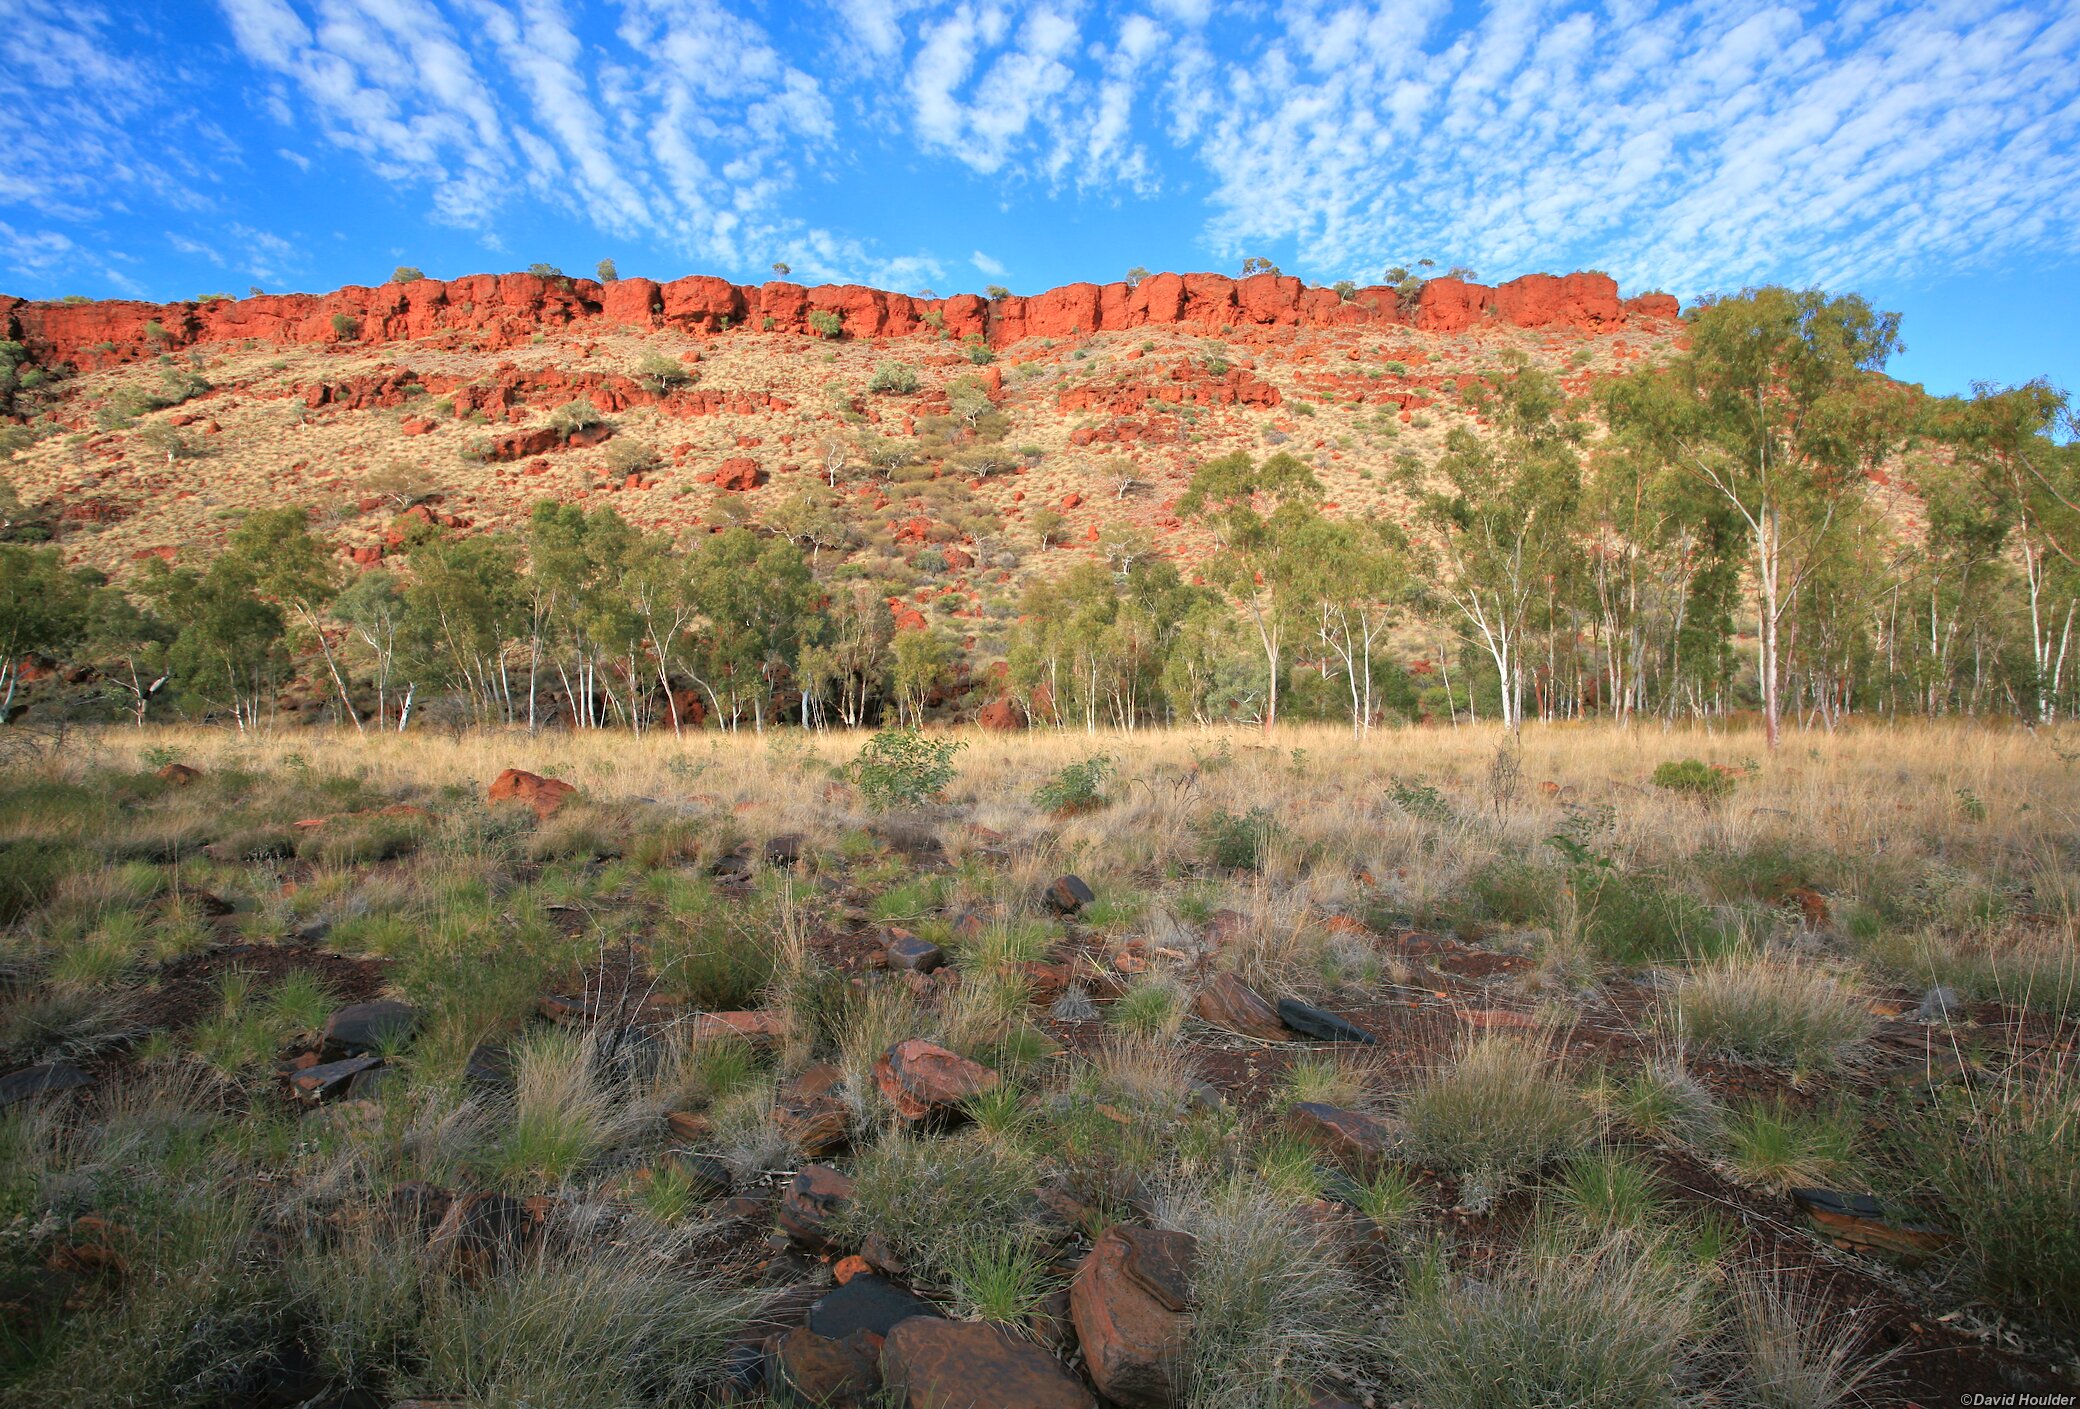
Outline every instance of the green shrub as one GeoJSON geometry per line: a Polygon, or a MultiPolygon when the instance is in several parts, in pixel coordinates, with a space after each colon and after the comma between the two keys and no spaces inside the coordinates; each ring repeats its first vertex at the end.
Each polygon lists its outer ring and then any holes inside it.
{"type": "Polygon", "coordinates": [[[635,377],[648,390],[660,394],[688,381],[691,375],[687,368],[680,362],[660,352],[646,351],[636,364],[635,377]]]}
{"type": "Polygon", "coordinates": [[[1280,829],[1270,809],[1258,807],[1241,814],[1224,811],[1215,812],[1203,825],[1211,863],[1218,867],[1233,870],[1260,870],[1280,829]]]}
{"type": "Polygon", "coordinates": [[[892,361],[878,364],[871,375],[869,382],[870,393],[909,394],[917,390],[919,381],[916,369],[906,364],[892,361]]]}
{"type": "Polygon", "coordinates": [[[2080,1077],[2069,1062],[2036,1072],[2015,1068],[1995,1082],[1957,1083],[1940,1091],[1931,1104],[1909,1112],[1902,1123],[1900,1144],[1908,1197],[1924,1200],[1958,1236],[1957,1256],[1987,1296],[2007,1311],[2039,1321],[2062,1336],[2080,1335],[2080,1077]]]}
{"type": "Polygon", "coordinates": [[[947,1285],[964,1266],[972,1270],[976,1250],[994,1249],[1035,1235],[1037,1206],[1032,1197],[1037,1170],[1033,1157],[1018,1145],[989,1140],[981,1131],[969,1130],[945,1137],[890,1135],[858,1159],[854,1174],[854,1194],[837,1219],[842,1236],[854,1243],[871,1231],[884,1235],[917,1276],[932,1284],[947,1285]]]}
{"type": "Polygon", "coordinates": [[[43,904],[81,859],[72,848],[39,841],[16,841],[0,846],[0,925],[13,924],[43,904]]]}
{"type": "Polygon", "coordinates": [[[880,730],[868,740],[846,772],[869,806],[878,811],[923,804],[943,791],[957,775],[952,760],[966,745],[958,739],[928,737],[915,728],[880,730]]]}
{"type": "Polygon", "coordinates": [[[549,418],[550,424],[565,435],[599,425],[605,418],[588,395],[582,395],[553,410],[549,418]]]}
{"type": "Polygon", "coordinates": [[[1724,797],[1734,789],[1734,776],[1696,759],[1665,761],[1654,769],[1651,780],[1656,787],[1705,799],[1724,797]]]}
{"type": "Polygon", "coordinates": [[[820,338],[831,339],[840,336],[842,332],[842,318],[837,312],[829,310],[813,310],[808,315],[806,321],[810,331],[820,338]]]}
{"type": "Polygon", "coordinates": [[[1117,770],[1111,755],[1098,754],[1065,766],[1033,792],[1033,802],[1037,807],[1057,815],[1068,815],[1100,809],[1109,801],[1104,790],[1106,780],[1117,770]]]}
{"type": "Polygon", "coordinates": [[[1780,1099],[1749,1104],[1727,1121],[1725,1131],[1727,1158],[1737,1175],[1748,1183],[1775,1188],[1809,1185],[1831,1185],[1845,1176],[1855,1156],[1856,1126],[1853,1113],[1842,1107],[1825,1106],[1803,1111],[1780,1099]]]}

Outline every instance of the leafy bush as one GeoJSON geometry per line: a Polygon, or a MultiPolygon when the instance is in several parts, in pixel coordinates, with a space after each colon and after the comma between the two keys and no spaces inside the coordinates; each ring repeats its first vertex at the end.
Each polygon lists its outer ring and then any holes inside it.
{"type": "Polygon", "coordinates": [[[37,841],[17,841],[0,848],[0,925],[12,924],[45,902],[76,863],[76,857],[70,848],[37,841]]]}
{"type": "Polygon", "coordinates": [[[565,435],[600,424],[604,418],[588,395],[582,395],[555,409],[550,416],[550,424],[565,435]]]}
{"type": "Polygon", "coordinates": [[[2064,1336],[2080,1333],[2080,1117],[2080,1078],[2070,1064],[2031,1074],[2016,1068],[1996,1083],[1961,1084],[1942,1090],[1931,1104],[1906,1116],[1901,1140],[1909,1196],[1925,1199],[1958,1235],[1958,1255],[1986,1295],[2009,1311],[2034,1318],[2064,1336]]]}
{"type": "Polygon", "coordinates": [[[1067,815],[1101,809],[1109,800],[1104,790],[1105,781],[1117,770],[1111,755],[1101,753],[1065,766],[1034,791],[1033,803],[1044,810],[1059,815],[1067,815]]]}
{"type": "Polygon", "coordinates": [[[947,738],[929,738],[916,728],[880,730],[868,740],[846,772],[869,806],[880,812],[897,807],[921,805],[941,792],[957,775],[952,759],[966,746],[963,741],[947,738]]]}
{"type": "Polygon", "coordinates": [[[909,394],[917,390],[919,381],[916,369],[906,364],[892,361],[878,364],[871,375],[869,382],[869,391],[874,393],[909,394]]]}
{"type": "Polygon", "coordinates": [[[810,330],[819,337],[826,339],[837,338],[842,332],[842,319],[838,313],[828,310],[814,310],[809,313],[806,320],[810,330]]]}
{"type": "Polygon", "coordinates": [[[1732,774],[1695,759],[1663,762],[1655,768],[1651,780],[1656,787],[1705,799],[1723,797],[1733,790],[1735,780],[1732,774]]]}
{"type": "Polygon", "coordinates": [[[1281,830],[1269,809],[1260,807],[1241,814],[1222,811],[1214,813],[1205,823],[1203,829],[1213,865],[1232,870],[1260,870],[1270,847],[1281,830]]]}
{"type": "Polygon", "coordinates": [[[635,370],[636,380],[648,390],[661,394],[689,380],[692,375],[682,363],[660,352],[648,351],[638,360],[635,370]]]}

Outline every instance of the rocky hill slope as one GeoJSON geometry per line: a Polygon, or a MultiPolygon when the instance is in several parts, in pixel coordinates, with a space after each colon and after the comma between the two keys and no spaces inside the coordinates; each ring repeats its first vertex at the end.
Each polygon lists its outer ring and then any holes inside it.
{"type": "Polygon", "coordinates": [[[1231,450],[1289,449],[1314,463],[1335,513],[1395,514],[1394,466],[1430,457],[1452,425],[1479,425],[1462,392],[1518,356],[1557,371],[1573,389],[1662,353],[1680,334],[1675,299],[1656,293],[1626,300],[1603,274],[1533,275],[1493,288],[1442,277],[1413,288],[1324,289],[1276,275],[1154,274],[1134,284],[1076,284],[1028,297],[923,299],[856,286],[737,285],[715,278],[593,281],[512,274],[176,304],[0,301],[0,331],[20,346],[15,417],[40,433],[6,469],[22,501],[73,558],[122,576],[146,556],[196,562],[250,507],[308,502],[345,557],[374,564],[402,540],[401,514],[476,532],[514,526],[543,497],[612,505],[636,525],[691,531],[744,520],[768,522],[901,586],[918,605],[954,617],[1001,618],[1022,582],[1105,537],[1188,559],[1201,544],[1173,505],[1196,464],[1231,450]]]}

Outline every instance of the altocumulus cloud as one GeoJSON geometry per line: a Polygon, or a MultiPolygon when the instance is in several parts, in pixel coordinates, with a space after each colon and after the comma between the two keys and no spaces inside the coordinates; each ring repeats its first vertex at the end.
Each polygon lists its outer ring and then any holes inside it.
{"type": "Polygon", "coordinates": [[[54,260],[129,213],[128,203],[207,211],[238,178],[242,148],[310,163],[354,162],[421,202],[433,219],[496,239],[501,215],[524,201],[614,237],[673,249],[698,266],[748,273],[786,257],[798,276],[915,284],[970,260],[926,249],[891,256],[871,202],[808,218],[822,184],[860,177],[919,196],[948,176],[987,183],[1007,202],[1162,203],[1221,261],[1269,252],[1316,276],[1365,278],[1423,255],[1500,277],[1529,268],[1599,265],[1627,283],[1691,292],[1765,278],[1842,284],[1984,258],[2080,250],[2080,6],[1993,0],[1793,5],[1549,0],[1221,3],[1210,1],[827,0],[795,6],[699,0],[215,0],[240,74],[174,42],[175,10],[4,0],[12,59],[0,68],[0,196],[18,266],[54,260]]]}

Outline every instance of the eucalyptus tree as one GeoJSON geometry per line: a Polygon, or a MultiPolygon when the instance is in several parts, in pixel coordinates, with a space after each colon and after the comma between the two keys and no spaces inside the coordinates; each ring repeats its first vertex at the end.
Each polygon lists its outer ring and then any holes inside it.
{"type": "Polygon", "coordinates": [[[1824,542],[1836,528],[1844,506],[1862,498],[1868,476],[1900,445],[1908,426],[1913,394],[1880,375],[1899,344],[1897,314],[1876,312],[1859,296],[1765,287],[1703,304],[1689,318],[1689,349],[1664,366],[1628,376],[1610,390],[1605,403],[1614,426],[1648,436],[1664,456],[1734,509],[1746,529],[1757,604],[1759,678],[1767,741],[1775,749],[1780,739],[1782,710],[1782,626],[1800,585],[1824,563],[1824,542]]]}

